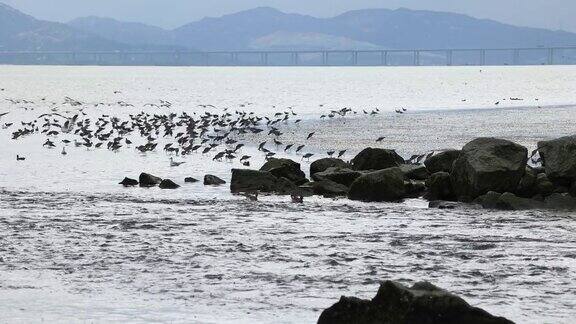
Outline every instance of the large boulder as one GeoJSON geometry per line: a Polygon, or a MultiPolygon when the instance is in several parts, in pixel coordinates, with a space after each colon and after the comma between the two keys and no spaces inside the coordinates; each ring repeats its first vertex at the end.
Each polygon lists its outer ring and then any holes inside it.
{"type": "Polygon", "coordinates": [[[347,168],[331,167],[321,172],[318,172],[312,175],[312,179],[316,181],[329,180],[348,187],[359,177],[363,174],[358,171],[352,170],[347,168]]]}
{"type": "Polygon", "coordinates": [[[260,171],[270,172],[270,173],[278,178],[284,177],[291,181],[297,185],[300,185],[307,182],[305,174],[301,169],[300,164],[290,159],[286,159],[270,158],[260,169],[260,171]]]}
{"type": "Polygon", "coordinates": [[[538,173],[536,180],[535,187],[537,194],[542,195],[540,196],[546,197],[554,193],[555,188],[553,183],[549,180],[547,175],[543,173],[539,174],[538,173]]]}
{"type": "Polygon", "coordinates": [[[446,172],[436,172],[429,177],[426,181],[426,186],[428,189],[426,196],[427,199],[432,200],[445,200],[449,201],[451,200],[455,200],[456,198],[451,181],[450,174],[446,172]]]}
{"type": "Polygon", "coordinates": [[[348,196],[351,200],[370,201],[394,201],[401,200],[406,193],[404,185],[404,173],[397,167],[395,167],[364,174],[355,180],[352,184],[349,191],[348,196]]]}
{"type": "Polygon", "coordinates": [[[527,167],[524,174],[521,179],[515,192],[518,196],[526,198],[530,198],[537,194],[537,190],[536,183],[538,174],[537,171],[530,167],[527,167]]]}
{"type": "Polygon", "coordinates": [[[317,324],[441,324],[512,324],[514,323],[502,317],[497,317],[479,308],[471,306],[463,299],[428,282],[419,282],[409,288],[399,283],[391,281],[386,281],[381,284],[377,294],[372,300],[364,300],[352,297],[346,297],[342,296],[338,302],[322,312],[318,320],[317,324]]]}
{"type": "Polygon", "coordinates": [[[562,182],[569,186],[576,178],[576,135],[545,141],[538,142],[538,150],[547,175],[552,182],[562,182]]]}
{"type": "Polygon", "coordinates": [[[129,187],[138,185],[138,180],[133,179],[126,177],[118,184],[120,184],[126,187],[129,187]]]}
{"type": "Polygon", "coordinates": [[[317,173],[322,172],[328,169],[329,168],[337,167],[338,168],[349,168],[350,166],[348,163],[340,159],[336,158],[323,158],[315,161],[311,163],[310,168],[310,174],[311,176],[317,173]]]}
{"type": "Polygon", "coordinates": [[[218,177],[213,175],[208,174],[204,176],[204,182],[203,180],[204,185],[212,185],[216,186],[221,185],[226,183],[226,181],[218,177]]]}
{"type": "Polygon", "coordinates": [[[195,183],[199,181],[199,180],[196,179],[192,177],[187,177],[184,179],[185,183],[195,183]]]}
{"type": "Polygon", "coordinates": [[[418,180],[405,180],[404,183],[405,193],[405,197],[416,198],[421,197],[426,191],[426,186],[424,181],[418,180]]]}
{"type": "Polygon", "coordinates": [[[546,208],[545,204],[541,201],[533,199],[520,197],[508,192],[502,194],[492,191],[491,191],[477,198],[476,198],[475,202],[480,205],[484,208],[488,209],[507,210],[521,210],[542,209],[546,208]]]}
{"type": "Polygon", "coordinates": [[[169,179],[163,179],[159,186],[160,189],[176,189],[180,187],[181,186],[177,184],[173,181],[169,179]]]}
{"type": "Polygon", "coordinates": [[[333,197],[346,196],[348,192],[348,187],[330,180],[321,180],[319,181],[310,182],[300,187],[303,189],[310,190],[316,195],[321,195],[325,197],[333,197]]]}
{"type": "Polygon", "coordinates": [[[517,188],[520,181],[525,172],[528,157],[526,148],[520,145],[504,139],[488,138],[478,138],[465,145],[459,158],[454,162],[451,174],[451,178],[454,190],[459,200],[465,201],[469,201],[490,191],[502,192],[514,192],[517,188]]]}
{"type": "Polygon", "coordinates": [[[162,180],[160,177],[157,177],[147,173],[141,173],[139,177],[139,183],[141,187],[152,187],[160,184],[162,180]]]}
{"type": "Polygon", "coordinates": [[[546,207],[549,209],[555,210],[576,211],[576,198],[567,193],[554,193],[549,196],[545,198],[546,207]]]}
{"type": "Polygon", "coordinates": [[[415,180],[426,180],[430,175],[427,169],[424,165],[408,164],[401,164],[400,167],[406,179],[415,180]]]}
{"type": "Polygon", "coordinates": [[[424,162],[424,164],[430,173],[442,172],[446,172],[450,173],[454,162],[460,156],[461,152],[460,150],[447,150],[434,155],[428,158],[424,162]]]}
{"type": "Polygon", "coordinates": [[[277,190],[277,184],[278,178],[268,172],[262,171],[243,169],[232,169],[232,174],[230,186],[231,191],[235,193],[240,192],[260,191],[261,192],[273,192],[277,190]]]}
{"type": "Polygon", "coordinates": [[[375,148],[366,148],[356,155],[352,160],[352,165],[355,170],[380,170],[399,166],[405,163],[404,159],[400,156],[394,150],[375,148]]]}

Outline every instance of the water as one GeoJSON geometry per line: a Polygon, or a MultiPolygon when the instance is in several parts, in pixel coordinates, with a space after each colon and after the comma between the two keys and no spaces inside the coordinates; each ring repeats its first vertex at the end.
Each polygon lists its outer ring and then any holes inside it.
{"type": "MultiPolygon", "coordinates": [[[[68,146],[66,157],[60,154],[62,144],[51,150],[41,147],[46,137],[34,135],[12,142],[12,128],[0,131],[0,322],[88,322],[311,323],[342,294],[370,298],[376,293],[379,280],[392,279],[409,283],[425,279],[463,296],[468,302],[521,323],[571,323],[576,317],[576,225],[574,213],[544,212],[496,212],[473,209],[449,210],[426,209],[426,201],[410,200],[402,204],[363,204],[342,199],[308,198],[303,205],[291,204],[286,197],[263,196],[258,203],[230,194],[227,186],[215,187],[183,183],[184,177],[212,173],[229,181],[231,169],[240,163],[213,162],[210,155],[193,154],[180,159],[187,163],[180,167],[170,167],[165,152],[138,154],[132,146],[113,152],[68,146]],[[116,184],[125,176],[136,177],[142,170],[173,179],[184,186],[176,191],[122,187],[116,184]],[[16,162],[16,154],[25,155],[26,161],[16,162]]],[[[81,108],[91,119],[105,114],[125,118],[144,109],[150,113],[222,111],[222,106],[270,116],[291,106],[303,121],[299,124],[280,124],[282,142],[308,145],[305,150],[321,157],[329,149],[348,149],[347,159],[366,146],[394,147],[403,155],[460,146],[476,136],[500,136],[533,147],[537,141],[576,132],[573,90],[576,86],[576,67],[331,68],[159,68],[49,67],[1,67],[0,73],[0,113],[9,112],[0,123],[27,121],[56,109],[59,114],[76,113],[81,108]],[[345,117],[319,118],[333,109],[352,108],[360,113],[345,117]],[[173,102],[172,108],[142,107],[160,100],[173,102]],[[66,96],[85,102],[80,108],[62,104],[66,96]],[[3,99],[26,99],[35,102],[13,104],[3,99]],[[381,112],[373,118],[362,113],[378,108],[381,112]],[[373,141],[379,136],[387,136],[382,145],[373,141]],[[405,114],[393,113],[399,107],[408,108],[405,114]],[[307,133],[317,132],[310,141],[304,141],[307,133]],[[132,103],[135,107],[122,107],[118,102],[132,103]],[[112,103],[95,108],[95,102],[112,103]],[[197,106],[213,103],[217,108],[197,106]]],[[[243,154],[253,155],[253,168],[264,162],[254,145],[270,136],[245,136],[243,154]]],[[[134,147],[145,141],[134,135],[134,147]]],[[[278,153],[300,161],[300,155],[278,153]]],[[[305,171],[310,163],[301,161],[305,171]]]]}

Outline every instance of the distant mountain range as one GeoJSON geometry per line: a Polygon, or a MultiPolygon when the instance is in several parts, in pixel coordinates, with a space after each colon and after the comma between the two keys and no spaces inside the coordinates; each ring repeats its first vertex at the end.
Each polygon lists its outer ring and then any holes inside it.
{"type": "Polygon", "coordinates": [[[350,49],[396,49],[493,48],[567,46],[576,46],[576,33],[513,26],[490,20],[480,19],[458,14],[430,11],[371,9],[352,11],[330,18],[317,18],[305,15],[284,13],[272,8],[263,7],[215,18],[207,18],[170,30],[144,24],[118,21],[110,18],[90,17],[78,18],[66,24],[41,21],[0,3],[0,50],[117,50],[152,49],[243,50],[257,49],[261,50],[350,49]]]}

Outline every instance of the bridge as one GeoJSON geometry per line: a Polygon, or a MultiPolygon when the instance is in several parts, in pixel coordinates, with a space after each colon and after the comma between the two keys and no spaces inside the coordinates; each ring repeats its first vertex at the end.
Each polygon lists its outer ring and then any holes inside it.
{"type": "Polygon", "coordinates": [[[88,52],[42,51],[0,51],[0,64],[25,65],[91,65],[114,66],[443,66],[490,65],[567,65],[576,64],[576,46],[572,47],[468,49],[425,49],[339,50],[313,50],[291,51],[287,50],[269,51],[117,51],[88,52]]]}

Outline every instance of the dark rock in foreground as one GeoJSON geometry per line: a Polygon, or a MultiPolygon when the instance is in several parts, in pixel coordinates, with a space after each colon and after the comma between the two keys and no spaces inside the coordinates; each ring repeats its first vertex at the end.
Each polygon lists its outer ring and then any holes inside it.
{"type": "Polygon", "coordinates": [[[436,172],[429,177],[426,181],[426,185],[428,189],[428,194],[427,192],[426,198],[430,200],[445,200],[449,201],[457,199],[456,198],[451,181],[450,174],[446,172],[436,172]]]}
{"type": "Polygon", "coordinates": [[[305,174],[301,169],[300,164],[296,162],[289,159],[284,159],[270,158],[259,170],[269,172],[273,175],[278,178],[286,178],[297,185],[300,185],[307,182],[305,174]]]}
{"type": "Polygon", "coordinates": [[[406,179],[415,180],[426,180],[430,175],[427,169],[424,165],[404,164],[400,165],[401,172],[403,172],[406,179]]]}
{"type": "Polygon", "coordinates": [[[227,182],[223,180],[216,176],[207,174],[207,175],[204,176],[204,185],[221,185],[226,183],[227,182]]]}
{"type": "Polygon", "coordinates": [[[126,177],[118,184],[120,184],[126,187],[135,186],[139,184],[139,182],[137,180],[126,177]]]}
{"type": "Polygon", "coordinates": [[[405,194],[404,179],[404,175],[400,168],[396,167],[368,173],[363,175],[354,181],[349,190],[348,197],[353,200],[368,201],[374,201],[378,202],[385,201],[397,201],[403,199],[405,194]]]}
{"type": "Polygon", "coordinates": [[[161,178],[152,175],[147,173],[141,173],[139,177],[139,183],[141,187],[152,187],[160,184],[162,180],[161,178]]]}
{"type": "Polygon", "coordinates": [[[424,162],[424,164],[430,173],[442,172],[446,172],[450,173],[452,169],[453,164],[459,157],[461,153],[461,150],[448,150],[439,153],[428,158],[424,162]]]}
{"type": "Polygon", "coordinates": [[[380,170],[399,166],[405,163],[404,159],[400,156],[394,150],[374,148],[366,148],[359,153],[353,158],[352,163],[354,170],[380,170]]]}
{"type": "Polygon", "coordinates": [[[550,180],[554,182],[562,182],[566,185],[570,185],[576,181],[576,135],[559,138],[548,141],[543,141],[538,143],[538,152],[539,152],[547,175],[550,180]]]}
{"type": "Polygon", "coordinates": [[[514,192],[517,188],[520,181],[525,172],[528,158],[526,148],[522,146],[507,140],[492,138],[478,138],[465,145],[460,156],[454,163],[451,174],[452,185],[459,200],[464,201],[470,201],[477,197],[490,191],[503,192],[514,192]]]}
{"type": "Polygon", "coordinates": [[[348,193],[348,187],[330,180],[321,180],[319,181],[311,182],[304,185],[299,188],[311,190],[313,194],[331,198],[332,197],[346,196],[348,193]]]}
{"type": "Polygon", "coordinates": [[[329,180],[345,186],[349,188],[355,180],[363,174],[358,171],[352,170],[348,168],[331,167],[323,171],[316,173],[312,175],[312,179],[316,181],[329,180]]]}
{"type": "Polygon", "coordinates": [[[160,189],[176,189],[180,187],[180,185],[176,184],[176,183],[169,179],[163,179],[159,186],[160,189]]]}
{"type": "Polygon", "coordinates": [[[230,188],[233,193],[254,191],[267,192],[275,192],[278,188],[277,184],[278,180],[275,176],[268,172],[262,171],[243,169],[232,169],[232,175],[230,188]]]}
{"type": "Polygon", "coordinates": [[[192,177],[187,177],[184,179],[185,183],[194,183],[200,181],[192,177]]]}
{"type": "Polygon", "coordinates": [[[496,317],[481,309],[469,305],[466,301],[459,297],[427,282],[416,283],[410,288],[394,281],[385,281],[381,285],[376,296],[371,300],[364,300],[352,297],[343,297],[335,304],[322,312],[317,323],[322,324],[511,324],[512,322],[502,317],[496,317]]]}
{"type": "Polygon", "coordinates": [[[323,158],[315,161],[311,163],[310,168],[310,175],[312,176],[317,173],[322,172],[323,172],[329,168],[334,168],[332,167],[341,168],[350,168],[350,165],[346,162],[340,159],[336,158],[323,158]]]}

